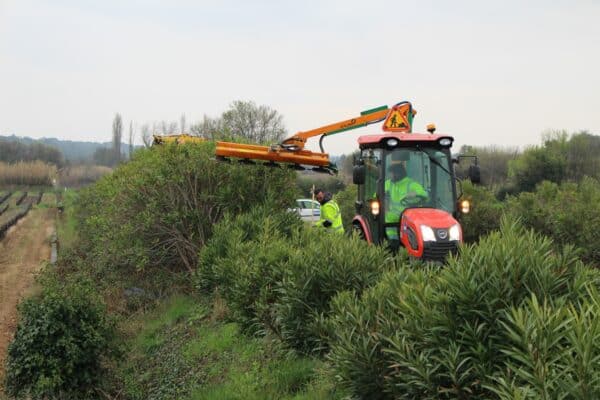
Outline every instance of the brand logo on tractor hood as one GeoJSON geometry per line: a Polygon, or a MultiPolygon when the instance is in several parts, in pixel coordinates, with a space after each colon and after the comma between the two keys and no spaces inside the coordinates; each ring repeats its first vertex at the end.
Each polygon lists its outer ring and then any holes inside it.
{"type": "Polygon", "coordinates": [[[443,240],[447,238],[448,234],[448,231],[445,229],[439,229],[437,231],[439,238],[443,240]]]}

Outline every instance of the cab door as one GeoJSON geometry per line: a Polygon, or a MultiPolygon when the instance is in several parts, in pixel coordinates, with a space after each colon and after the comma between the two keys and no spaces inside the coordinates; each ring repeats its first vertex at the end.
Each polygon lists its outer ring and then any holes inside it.
{"type": "Polygon", "coordinates": [[[373,243],[380,243],[383,239],[383,232],[382,230],[383,224],[380,223],[381,213],[377,215],[373,215],[371,206],[371,202],[375,201],[379,201],[379,195],[381,180],[382,153],[381,149],[363,149],[361,152],[361,161],[365,168],[365,177],[364,184],[358,185],[358,192],[357,211],[364,219],[370,231],[371,239],[373,243]]]}

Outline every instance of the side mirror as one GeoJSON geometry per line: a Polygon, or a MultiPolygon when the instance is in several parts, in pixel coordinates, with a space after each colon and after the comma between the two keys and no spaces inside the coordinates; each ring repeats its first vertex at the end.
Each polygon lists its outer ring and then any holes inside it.
{"type": "Polygon", "coordinates": [[[365,183],[366,173],[366,169],[364,165],[355,165],[353,168],[353,183],[357,185],[361,185],[365,183]]]}
{"type": "Polygon", "coordinates": [[[479,165],[473,164],[469,166],[469,170],[468,173],[470,181],[475,184],[479,184],[481,181],[481,176],[480,169],[479,165]]]}

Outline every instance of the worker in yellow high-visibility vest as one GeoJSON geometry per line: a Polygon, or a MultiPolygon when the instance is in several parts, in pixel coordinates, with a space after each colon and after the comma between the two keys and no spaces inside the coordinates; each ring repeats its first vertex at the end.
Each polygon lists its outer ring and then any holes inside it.
{"type": "MultiPolygon", "coordinates": [[[[385,212],[385,223],[398,223],[402,213],[407,207],[415,205],[428,199],[428,194],[420,183],[407,176],[406,170],[403,163],[397,162],[391,165],[389,178],[385,180],[384,190],[386,207],[385,212]]],[[[389,240],[398,240],[398,227],[386,227],[386,234],[389,240]]]]}
{"type": "Polygon", "coordinates": [[[316,189],[314,192],[317,201],[321,204],[320,213],[320,220],[315,223],[315,226],[319,226],[336,233],[340,234],[344,233],[340,209],[337,203],[333,200],[330,192],[323,191],[322,189],[316,189]]]}

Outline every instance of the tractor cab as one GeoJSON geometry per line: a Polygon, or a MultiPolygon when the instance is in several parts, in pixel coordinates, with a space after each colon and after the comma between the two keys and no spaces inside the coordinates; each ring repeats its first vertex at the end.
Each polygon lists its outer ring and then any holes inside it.
{"type": "Polygon", "coordinates": [[[456,251],[462,239],[462,231],[458,220],[458,210],[456,181],[450,151],[453,141],[451,136],[429,134],[397,133],[363,136],[359,138],[360,155],[355,164],[353,181],[358,185],[357,214],[353,221],[353,227],[368,241],[374,243],[383,243],[387,241],[392,248],[405,247],[410,255],[420,258],[440,261],[444,259],[448,253],[456,251]]]}

